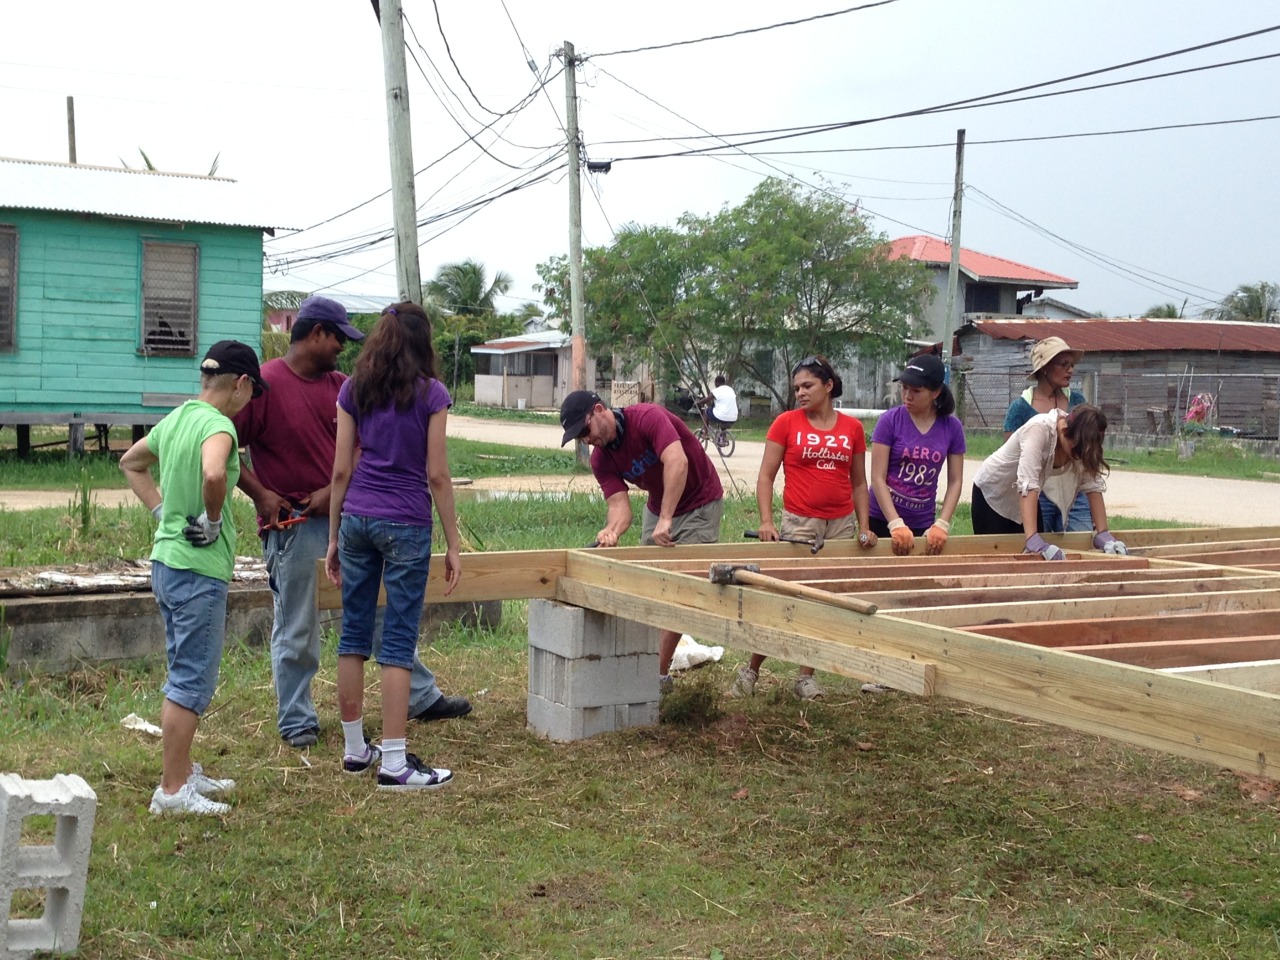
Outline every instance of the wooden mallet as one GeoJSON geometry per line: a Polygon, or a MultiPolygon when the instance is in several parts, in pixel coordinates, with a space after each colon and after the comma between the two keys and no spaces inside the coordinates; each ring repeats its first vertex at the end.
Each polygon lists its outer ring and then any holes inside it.
{"type": "Polygon", "coordinates": [[[711,583],[725,585],[753,585],[787,595],[836,606],[866,615],[876,614],[877,606],[867,601],[762,574],[758,564],[737,565],[729,563],[714,563],[710,565],[709,578],[711,583]]]}

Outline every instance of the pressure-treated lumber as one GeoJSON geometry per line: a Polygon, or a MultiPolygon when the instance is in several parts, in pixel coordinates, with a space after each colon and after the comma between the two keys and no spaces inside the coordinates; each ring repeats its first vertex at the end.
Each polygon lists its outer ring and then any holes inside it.
{"type": "Polygon", "coordinates": [[[1169,673],[1270,693],[1280,693],[1280,659],[1269,660],[1164,668],[1169,673]]]}
{"type": "Polygon", "coordinates": [[[870,618],[805,600],[780,598],[749,587],[718,587],[701,578],[612,561],[605,553],[572,551],[557,591],[561,600],[656,625],[690,630],[706,642],[727,644],[857,677],[866,674],[850,667],[855,651],[904,662],[933,663],[933,689],[940,694],[1216,764],[1269,776],[1280,775],[1280,697],[1148,670],[1110,661],[906,620],[880,613],[870,618]]]}
{"type": "Polygon", "coordinates": [[[1058,648],[1061,650],[1156,670],[1171,667],[1194,666],[1241,661],[1280,658],[1280,633],[1259,636],[1120,643],[1058,648]]]}
{"type": "Polygon", "coordinates": [[[1265,634],[1280,631],[1280,615],[1274,610],[1244,610],[1207,613],[1197,611],[1155,618],[1150,616],[1062,621],[1030,622],[968,627],[987,636],[1001,637],[1044,646],[1081,648],[1090,645],[1224,638],[1265,634]]]}

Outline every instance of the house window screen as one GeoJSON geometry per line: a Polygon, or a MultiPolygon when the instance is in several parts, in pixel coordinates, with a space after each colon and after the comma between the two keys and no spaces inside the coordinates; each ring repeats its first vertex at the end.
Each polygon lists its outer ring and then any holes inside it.
{"type": "Polygon", "coordinates": [[[194,356],[197,339],[198,248],[194,245],[146,242],[143,246],[143,347],[146,354],[194,356]]]}
{"type": "Polygon", "coordinates": [[[0,226],[0,351],[12,351],[16,345],[17,232],[14,228],[0,226]]]}

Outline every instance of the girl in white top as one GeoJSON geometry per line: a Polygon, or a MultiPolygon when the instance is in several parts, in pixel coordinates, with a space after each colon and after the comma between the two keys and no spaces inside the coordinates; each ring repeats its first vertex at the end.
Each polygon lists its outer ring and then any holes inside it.
{"type": "Polygon", "coordinates": [[[972,500],[972,520],[975,534],[1022,533],[1026,538],[1026,551],[1040,554],[1047,560],[1065,559],[1064,551],[1040,537],[1039,495],[1041,491],[1066,514],[1078,491],[1086,495],[1093,522],[1095,547],[1108,553],[1127,554],[1126,546],[1110,533],[1102,494],[1106,487],[1104,477],[1109,468],[1103,457],[1103,443],[1107,422],[1101,409],[1085,404],[1066,414],[1057,409],[1031,418],[985,461],[975,477],[972,500]]]}

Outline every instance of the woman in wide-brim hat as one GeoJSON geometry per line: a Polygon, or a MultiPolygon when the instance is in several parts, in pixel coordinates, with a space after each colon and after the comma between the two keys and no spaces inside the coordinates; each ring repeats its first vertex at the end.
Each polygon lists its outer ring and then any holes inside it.
{"type": "MultiPolygon", "coordinates": [[[[1036,343],[1031,352],[1031,370],[1026,379],[1034,382],[1009,405],[1004,424],[1006,440],[1034,416],[1056,410],[1068,413],[1087,401],[1084,395],[1071,387],[1072,376],[1085,352],[1072,349],[1061,337],[1047,337],[1036,343]]],[[[1081,531],[1092,530],[1092,521],[1086,496],[1080,494],[1073,502],[1065,521],[1057,505],[1049,498],[1042,495],[1040,501],[1042,525],[1047,532],[1081,531]]]]}

